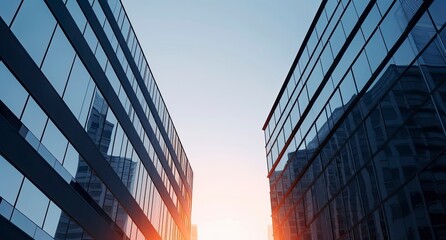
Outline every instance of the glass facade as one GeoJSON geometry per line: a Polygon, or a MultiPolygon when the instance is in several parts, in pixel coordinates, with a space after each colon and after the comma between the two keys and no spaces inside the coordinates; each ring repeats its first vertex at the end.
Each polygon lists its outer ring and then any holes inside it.
{"type": "Polygon", "coordinates": [[[446,14],[446,2],[441,0],[390,0],[386,1],[340,0],[327,0],[322,2],[288,75],[263,128],[265,136],[274,236],[275,240],[301,239],[446,239],[446,114],[446,14]]]}
{"type": "Polygon", "coordinates": [[[9,0],[0,2],[0,133],[0,224],[13,230],[0,233],[2,237],[13,239],[151,239],[190,240],[193,172],[170,116],[124,8],[119,0],[9,0]]]}

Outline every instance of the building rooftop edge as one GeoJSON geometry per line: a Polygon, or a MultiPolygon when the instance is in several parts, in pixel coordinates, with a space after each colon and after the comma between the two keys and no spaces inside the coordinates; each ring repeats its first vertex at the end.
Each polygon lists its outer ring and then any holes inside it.
{"type": "Polygon", "coordinates": [[[316,23],[317,23],[322,12],[328,0],[321,0],[321,4],[318,9],[312,22],[307,32],[295,58],[292,64],[283,84],[268,115],[262,128],[263,132],[265,130],[270,121],[273,114],[279,103],[280,99],[281,98],[294,71],[298,61],[300,58],[304,49],[307,44],[309,38],[315,27],[316,23]]]}

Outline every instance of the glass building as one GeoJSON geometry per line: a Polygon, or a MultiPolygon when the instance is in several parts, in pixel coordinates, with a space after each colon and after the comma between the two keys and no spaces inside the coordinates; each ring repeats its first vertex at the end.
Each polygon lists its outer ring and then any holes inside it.
{"type": "Polygon", "coordinates": [[[446,233],[446,15],[446,1],[440,0],[324,0],[321,4],[263,128],[265,136],[274,236],[275,240],[318,239],[446,239],[446,233]]]}
{"type": "Polygon", "coordinates": [[[135,33],[120,0],[0,0],[0,239],[74,239],[189,240],[191,233],[191,208],[193,173],[189,162],[135,33]]]}

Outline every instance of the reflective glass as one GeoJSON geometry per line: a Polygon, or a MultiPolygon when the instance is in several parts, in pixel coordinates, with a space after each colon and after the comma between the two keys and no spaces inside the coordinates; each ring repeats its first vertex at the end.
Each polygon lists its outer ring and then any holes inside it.
{"type": "Polygon", "coordinates": [[[392,8],[381,24],[380,27],[385,42],[388,49],[392,48],[393,46],[404,30],[404,25],[405,27],[404,21],[407,21],[405,15],[405,14],[402,9],[400,1],[396,1],[392,8]]]}
{"type": "Polygon", "coordinates": [[[21,184],[23,179],[23,175],[1,156],[0,157],[0,197],[4,199],[10,203],[10,204],[14,204],[16,200],[21,184]]]}
{"type": "Polygon", "coordinates": [[[47,119],[48,119],[46,115],[33,99],[30,97],[25,108],[21,121],[39,140],[42,135],[45,124],[47,119]]]}
{"type": "MultiPolygon", "coordinates": [[[[365,39],[368,39],[372,32],[377,26],[378,22],[380,21],[382,16],[381,15],[376,5],[376,3],[365,19],[361,27],[361,29],[365,39]]],[[[358,2],[363,2],[362,0],[358,2]]]]}
{"type": "Polygon", "coordinates": [[[24,0],[20,9],[11,27],[11,29],[24,47],[38,65],[40,65],[52,34],[56,23],[54,18],[44,2],[42,1],[28,0],[24,0]]]}
{"type": "Polygon", "coordinates": [[[358,16],[352,2],[350,2],[350,3],[345,11],[343,16],[342,19],[342,24],[344,28],[344,30],[347,36],[350,34],[353,28],[358,21],[358,16]]]}
{"type": "Polygon", "coordinates": [[[410,181],[406,186],[391,197],[385,204],[385,209],[387,221],[389,228],[389,234],[391,239],[434,239],[431,233],[428,220],[423,208],[425,208],[418,185],[415,181],[410,181]],[[410,198],[406,197],[410,195],[410,198]]]}
{"type": "Polygon", "coordinates": [[[79,29],[80,29],[82,33],[84,29],[86,24],[86,19],[76,0],[68,0],[66,4],[66,6],[77,25],[79,29]]]}
{"type": "Polygon", "coordinates": [[[357,90],[361,90],[370,78],[371,74],[371,70],[369,64],[366,53],[367,52],[363,51],[356,60],[353,66],[352,67],[353,74],[356,82],[357,90]]]}
{"type": "Polygon", "coordinates": [[[63,164],[64,168],[73,176],[77,176],[76,175],[78,169],[79,159],[80,157],[78,153],[71,144],[69,144],[66,151],[63,164]]]}
{"type": "Polygon", "coordinates": [[[439,29],[444,25],[446,21],[446,17],[444,13],[444,11],[446,8],[446,2],[442,0],[437,0],[433,2],[429,9],[429,12],[432,17],[434,22],[438,29],[439,29]]]}
{"type": "Polygon", "coordinates": [[[46,127],[41,141],[42,143],[51,153],[58,161],[62,163],[68,141],[60,131],[54,124],[51,120],[49,120],[46,127]]]}
{"type": "Polygon", "coordinates": [[[63,91],[65,87],[66,83],[73,61],[75,52],[71,45],[68,41],[65,35],[59,27],[57,27],[44,60],[42,67],[42,71],[55,89],[62,96],[63,91]]]}
{"type": "Polygon", "coordinates": [[[82,63],[79,58],[76,57],[67,85],[63,98],[65,102],[76,117],[82,125],[84,125],[90,105],[91,100],[95,86],[83,64],[82,63]]]}
{"type": "Polygon", "coordinates": [[[348,73],[345,77],[340,85],[340,91],[344,102],[344,106],[346,106],[350,105],[351,100],[353,100],[357,93],[357,91],[355,83],[351,72],[348,72],[348,73]]]}
{"type": "Polygon", "coordinates": [[[386,56],[387,54],[387,50],[382,37],[381,33],[378,29],[371,38],[367,44],[366,49],[367,56],[369,61],[372,72],[374,72],[381,63],[386,56]]]}
{"type": "Polygon", "coordinates": [[[22,213],[16,209],[15,209],[11,218],[11,222],[13,223],[23,231],[30,236],[33,236],[37,227],[36,226],[31,220],[22,213]]]}
{"type": "Polygon", "coordinates": [[[49,202],[49,199],[33,184],[27,179],[25,179],[16,204],[16,208],[19,210],[30,219],[40,227],[42,226],[43,222],[49,202]]]}
{"type": "Polygon", "coordinates": [[[12,74],[6,66],[0,60],[0,100],[18,117],[20,117],[27,99],[28,94],[18,81],[12,74]]]}
{"type": "Polygon", "coordinates": [[[87,23],[86,27],[84,31],[84,37],[93,53],[95,52],[96,47],[98,43],[98,41],[92,29],[88,23],[87,23]]]}
{"type": "Polygon", "coordinates": [[[441,239],[446,237],[446,233],[444,230],[445,218],[440,216],[446,216],[446,208],[444,207],[446,202],[446,187],[445,189],[446,174],[444,170],[446,166],[446,159],[444,154],[443,154],[434,161],[424,170],[423,170],[419,176],[419,179],[425,202],[426,202],[428,213],[436,239],[441,239]]]}
{"type": "Polygon", "coordinates": [[[335,55],[336,57],[338,53],[346,39],[342,26],[341,22],[339,22],[339,23],[337,26],[330,39],[330,41],[334,57],[335,55]]]}
{"type": "Polygon", "coordinates": [[[7,1],[2,1],[0,4],[0,16],[6,23],[8,25],[11,23],[12,19],[14,16],[21,1],[22,0],[5,0],[7,1]]]}
{"type": "Polygon", "coordinates": [[[60,208],[52,202],[50,202],[50,204],[48,208],[48,211],[45,218],[45,222],[43,226],[43,230],[44,230],[53,237],[55,236],[57,227],[58,227],[59,221],[60,221],[62,212],[60,208]]]}

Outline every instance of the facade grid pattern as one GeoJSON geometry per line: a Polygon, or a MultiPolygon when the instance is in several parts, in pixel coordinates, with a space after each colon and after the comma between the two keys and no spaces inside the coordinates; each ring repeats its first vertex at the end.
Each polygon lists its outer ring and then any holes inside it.
{"type": "Polygon", "coordinates": [[[441,239],[445,238],[446,197],[444,186],[446,175],[444,158],[446,147],[445,115],[446,45],[445,15],[446,5],[444,1],[399,0],[389,1],[367,1],[357,0],[343,1],[330,0],[322,2],[264,126],[274,234],[275,240],[290,239],[441,239]]]}
{"type": "Polygon", "coordinates": [[[4,233],[12,238],[63,239],[189,239],[193,176],[191,167],[142,50],[121,2],[117,0],[11,0],[0,3],[0,111],[0,127],[2,134],[0,150],[0,216],[2,224],[12,230],[4,233]]]}

